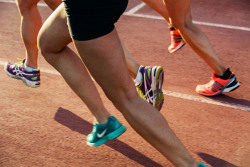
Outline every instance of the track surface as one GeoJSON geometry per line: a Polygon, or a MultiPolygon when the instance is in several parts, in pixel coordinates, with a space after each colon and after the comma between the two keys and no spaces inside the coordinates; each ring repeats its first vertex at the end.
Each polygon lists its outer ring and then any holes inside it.
{"type": "MultiPolygon", "coordinates": [[[[249,73],[250,53],[249,45],[250,41],[250,2],[246,0],[226,0],[218,1],[192,0],[192,13],[196,24],[206,33],[223,62],[232,69],[241,83],[241,87],[236,91],[218,97],[208,98],[197,95],[194,90],[197,84],[208,82],[212,71],[187,45],[179,51],[170,55],[167,50],[170,40],[168,26],[166,22],[157,14],[138,0],[130,0],[127,10],[116,25],[122,39],[130,51],[141,64],[148,65],[162,65],[165,70],[165,79],[164,84],[165,102],[161,112],[167,119],[170,125],[195,158],[211,166],[220,167],[250,167],[250,77],[249,73]]],[[[129,130],[117,139],[97,148],[92,148],[86,145],[86,135],[92,130],[92,117],[86,106],[71,90],[59,74],[45,61],[43,57],[39,55],[39,65],[42,76],[42,85],[36,89],[29,88],[20,81],[9,78],[2,69],[5,61],[16,61],[16,57],[23,58],[25,52],[19,31],[20,17],[16,6],[13,1],[5,0],[0,0],[0,64],[1,68],[0,75],[0,162],[0,167],[42,167],[46,166],[55,167],[69,166],[74,167],[87,166],[91,167],[102,166],[172,166],[170,162],[147,143],[133,130],[122,116],[105,96],[100,88],[98,87],[105,105],[129,130]]],[[[39,7],[44,21],[49,16],[51,10],[42,3],[39,7]]]]}

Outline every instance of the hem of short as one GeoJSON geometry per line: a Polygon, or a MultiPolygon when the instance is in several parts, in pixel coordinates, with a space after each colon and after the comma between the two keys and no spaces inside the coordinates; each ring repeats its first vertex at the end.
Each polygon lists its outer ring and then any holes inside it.
{"type": "Polygon", "coordinates": [[[73,32],[71,36],[73,40],[82,41],[87,41],[99,38],[104,36],[110,33],[114,30],[115,27],[112,27],[112,28],[102,32],[103,33],[98,33],[98,34],[86,37],[87,36],[81,35],[83,36],[75,35],[74,36],[75,32],[74,34],[73,32]]]}

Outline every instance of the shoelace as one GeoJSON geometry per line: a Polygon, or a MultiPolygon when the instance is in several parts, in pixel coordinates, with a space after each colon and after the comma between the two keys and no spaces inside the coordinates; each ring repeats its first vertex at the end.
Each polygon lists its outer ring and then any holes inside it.
{"type": "Polygon", "coordinates": [[[18,58],[16,59],[20,61],[18,62],[13,64],[12,67],[18,67],[22,66],[23,62],[24,61],[20,58],[18,58]]]}
{"type": "MultiPolygon", "coordinates": [[[[154,107],[155,105],[155,100],[157,97],[156,93],[155,95],[154,92],[153,93],[152,89],[151,87],[148,91],[147,86],[147,82],[144,82],[145,90],[145,95],[146,99],[148,99],[153,105],[154,107]],[[153,96],[149,96],[151,95],[148,93],[152,92],[153,96]]],[[[144,81],[146,81],[145,74],[144,75],[144,81]]]]}
{"type": "Polygon", "coordinates": [[[31,76],[34,74],[29,74],[25,73],[19,69],[21,68],[19,67],[23,66],[23,60],[20,58],[16,58],[21,61],[13,64],[14,67],[13,72],[17,73],[15,74],[22,77],[25,75],[27,76],[31,76]]]}

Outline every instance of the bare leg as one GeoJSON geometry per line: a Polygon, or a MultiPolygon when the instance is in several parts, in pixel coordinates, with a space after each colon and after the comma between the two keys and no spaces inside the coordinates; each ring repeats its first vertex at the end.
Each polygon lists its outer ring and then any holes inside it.
{"type": "Polygon", "coordinates": [[[127,67],[132,78],[135,79],[137,75],[137,73],[139,69],[140,65],[132,56],[123,43],[122,44],[122,45],[125,55],[127,66],[127,67]]]}
{"type": "Polygon", "coordinates": [[[62,2],[61,0],[44,0],[44,1],[49,7],[51,9],[54,11],[62,2]]]}
{"type": "MultiPolygon", "coordinates": [[[[39,0],[16,0],[17,4],[21,17],[21,36],[26,49],[26,65],[32,68],[37,68],[38,64],[37,63],[38,52],[37,43],[37,36],[40,29],[42,25],[42,22],[40,14],[37,7],[37,2],[38,4],[39,0]]],[[[53,10],[60,4],[60,0],[46,0],[46,1],[53,10]]]]}
{"type": "Polygon", "coordinates": [[[163,17],[165,18],[165,19],[169,24],[169,15],[167,10],[165,6],[164,5],[163,1],[161,0],[141,0],[145,3],[151,8],[157,12],[163,17]]]}
{"type": "Polygon", "coordinates": [[[26,49],[26,57],[27,61],[26,62],[27,66],[34,68],[37,68],[37,58],[38,54],[37,43],[37,35],[42,25],[42,22],[41,17],[37,8],[37,4],[39,0],[28,0],[30,1],[22,0],[18,0],[17,3],[18,7],[21,17],[21,36],[26,49]]]}
{"type": "Polygon", "coordinates": [[[170,17],[170,21],[173,26],[180,31],[180,32],[186,43],[188,43],[193,50],[208,64],[217,75],[222,76],[226,70],[226,68],[214,50],[206,35],[197,27],[192,23],[192,18],[190,8],[190,0],[164,0],[167,9],[170,17]]]}
{"type": "Polygon", "coordinates": [[[76,47],[85,64],[94,78],[103,89],[107,96],[124,116],[133,128],[146,140],[151,144],[175,165],[178,166],[198,166],[197,162],[192,157],[181,142],[172,131],[164,117],[151,105],[140,98],[135,90],[134,84],[129,74],[125,60],[124,52],[117,33],[115,29],[111,33],[99,38],[87,41],[74,41],[76,47]]]}
{"type": "Polygon", "coordinates": [[[106,123],[107,119],[110,115],[104,107],[100,97],[93,82],[82,61],[79,56],[74,53],[67,45],[72,41],[68,30],[66,18],[66,14],[64,10],[64,6],[62,3],[55,11],[47,20],[44,24],[40,31],[38,36],[39,46],[43,56],[57,71],[59,71],[65,80],[72,89],[85,103],[99,123],[103,124],[106,123]],[[52,41],[54,42],[47,42],[52,41]]]}

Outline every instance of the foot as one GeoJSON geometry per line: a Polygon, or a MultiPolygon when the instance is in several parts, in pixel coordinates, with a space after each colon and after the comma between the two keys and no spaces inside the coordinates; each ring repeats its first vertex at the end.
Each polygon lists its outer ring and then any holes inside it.
{"type": "Polygon", "coordinates": [[[178,50],[183,46],[185,45],[184,39],[183,41],[181,34],[180,36],[180,33],[173,27],[168,28],[170,29],[171,43],[169,47],[168,48],[169,52],[172,53],[178,50]]]}
{"type": "Polygon", "coordinates": [[[196,92],[202,95],[207,96],[212,96],[219,95],[225,92],[229,92],[233,91],[239,87],[240,85],[240,84],[236,79],[235,75],[232,72],[229,78],[224,80],[218,77],[217,77],[215,73],[212,73],[212,76],[210,82],[206,84],[202,85],[197,85],[196,90],[196,92]]]}
{"type": "Polygon", "coordinates": [[[164,71],[162,67],[163,66],[148,66],[146,67],[140,66],[139,72],[140,71],[143,77],[142,82],[140,83],[136,83],[136,87],[139,94],[143,99],[147,101],[151,104],[159,111],[161,110],[164,100],[164,96],[162,91],[162,87],[164,79],[164,71]]]}
{"type": "Polygon", "coordinates": [[[92,132],[87,136],[87,144],[90,146],[94,147],[99,146],[110,140],[114,139],[118,137],[123,133],[125,132],[126,128],[126,127],[121,124],[115,117],[111,116],[108,119],[107,123],[105,124],[94,123],[92,132]]]}
{"type": "Polygon", "coordinates": [[[24,66],[25,60],[24,58],[22,61],[18,62],[13,64],[9,62],[6,62],[4,66],[4,70],[6,71],[7,75],[13,78],[22,80],[24,84],[30,87],[34,87],[32,88],[39,87],[40,85],[40,72],[39,68],[38,70],[27,71],[24,66]]]}
{"type": "Polygon", "coordinates": [[[198,166],[199,167],[208,167],[208,166],[200,162],[198,166]]]}

